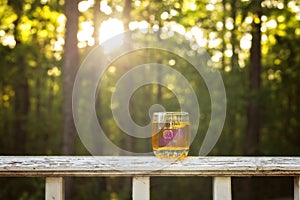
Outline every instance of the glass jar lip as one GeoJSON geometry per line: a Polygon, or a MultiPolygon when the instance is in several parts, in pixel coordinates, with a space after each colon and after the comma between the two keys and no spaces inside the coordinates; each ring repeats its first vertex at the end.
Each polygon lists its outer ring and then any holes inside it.
{"type": "Polygon", "coordinates": [[[182,111],[177,111],[179,112],[173,111],[170,111],[166,112],[154,112],[153,115],[164,115],[168,116],[175,115],[188,115],[188,112],[182,111]]]}

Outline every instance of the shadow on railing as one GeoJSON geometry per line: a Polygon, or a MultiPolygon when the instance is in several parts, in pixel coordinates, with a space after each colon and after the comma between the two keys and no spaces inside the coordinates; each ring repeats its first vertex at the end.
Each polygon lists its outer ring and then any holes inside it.
{"type": "Polygon", "coordinates": [[[46,177],[46,188],[45,199],[58,200],[64,199],[64,181],[63,177],[70,176],[84,177],[99,176],[129,176],[133,177],[132,192],[132,200],[150,200],[150,176],[213,176],[213,200],[228,200],[232,199],[231,186],[231,177],[250,176],[294,176],[294,200],[300,200],[300,157],[190,157],[180,160],[166,160],[148,156],[142,157],[136,156],[132,157],[118,156],[112,157],[102,156],[98,157],[86,156],[0,156],[0,176],[11,177],[46,177]]]}

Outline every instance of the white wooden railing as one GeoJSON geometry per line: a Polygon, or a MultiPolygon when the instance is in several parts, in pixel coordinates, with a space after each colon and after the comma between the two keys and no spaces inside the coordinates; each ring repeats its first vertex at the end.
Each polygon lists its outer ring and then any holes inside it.
{"type": "Polygon", "coordinates": [[[63,177],[72,176],[88,177],[95,176],[128,176],[133,177],[132,196],[132,200],[150,200],[150,176],[213,176],[213,196],[214,200],[229,200],[232,198],[231,191],[231,177],[236,176],[294,176],[294,200],[300,200],[300,157],[189,157],[185,159],[175,161],[150,157],[102,157],[62,156],[0,156],[0,176],[5,177],[30,177],[34,176],[41,177],[46,177],[46,183],[45,200],[60,200],[64,199],[64,181],[63,177]]]}

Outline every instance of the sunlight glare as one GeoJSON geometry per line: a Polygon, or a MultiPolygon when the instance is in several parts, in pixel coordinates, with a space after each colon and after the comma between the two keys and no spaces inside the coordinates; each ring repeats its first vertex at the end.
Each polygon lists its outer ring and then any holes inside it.
{"type": "Polygon", "coordinates": [[[281,2],[279,2],[277,6],[278,9],[284,9],[284,4],[281,2]]]}
{"type": "Polygon", "coordinates": [[[169,16],[168,12],[163,12],[161,15],[161,19],[166,20],[169,16]]]}
{"type": "Polygon", "coordinates": [[[169,59],[169,64],[170,66],[174,66],[176,63],[177,62],[173,59],[171,59],[170,61],[169,59]]]}
{"type": "Polygon", "coordinates": [[[9,46],[10,48],[14,48],[16,45],[16,41],[13,35],[5,35],[0,41],[4,46],[9,46]]]}
{"type": "Polygon", "coordinates": [[[219,45],[220,47],[220,45],[222,42],[223,41],[219,38],[215,38],[217,39],[210,39],[208,42],[208,47],[211,48],[217,48],[219,45]]]}
{"type": "Polygon", "coordinates": [[[214,5],[213,4],[210,4],[206,5],[206,10],[211,11],[215,10],[214,9],[214,5]]]}
{"type": "Polygon", "coordinates": [[[108,69],[109,73],[113,73],[112,74],[116,72],[116,67],[114,66],[110,66],[108,69]]]}
{"type": "Polygon", "coordinates": [[[139,25],[139,22],[135,21],[133,21],[129,23],[129,29],[132,30],[138,29],[139,25]]]}
{"type": "Polygon", "coordinates": [[[94,29],[92,21],[85,21],[80,24],[80,30],[77,34],[78,42],[79,40],[78,46],[79,48],[83,48],[87,46],[93,46],[94,44],[94,39],[93,37],[94,29]]]}
{"type": "Polygon", "coordinates": [[[55,41],[53,43],[53,50],[56,51],[62,51],[63,49],[63,45],[64,47],[65,42],[64,38],[60,37],[55,41]]]}
{"type": "Polygon", "coordinates": [[[3,37],[5,35],[5,31],[1,30],[0,31],[0,37],[3,37]]]}
{"type": "Polygon", "coordinates": [[[159,26],[156,24],[152,26],[152,30],[155,32],[157,32],[159,30],[159,26]]]}
{"type": "Polygon", "coordinates": [[[300,11],[300,7],[297,6],[295,2],[296,1],[290,1],[289,3],[288,1],[288,6],[291,10],[292,8],[292,11],[296,13],[300,11]]]}
{"type": "Polygon", "coordinates": [[[216,27],[218,31],[222,31],[223,29],[223,25],[224,27],[223,22],[219,21],[216,23],[216,27]]]}
{"type": "Polygon", "coordinates": [[[241,49],[245,50],[246,51],[250,49],[252,45],[252,35],[248,33],[246,34],[242,37],[240,41],[240,45],[241,49]]]}
{"type": "MultiPolygon", "coordinates": [[[[147,21],[143,20],[144,21],[133,21],[129,23],[129,29],[132,30],[141,29],[139,30],[144,30],[148,29],[149,25],[147,21]]],[[[153,28],[155,26],[154,24],[153,28]]]]}
{"type": "Polygon", "coordinates": [[[185,27],[182,25],[175,22],[171,22],[170,25],[170,29],[175,32],[180,34],[183,35],[186,33],[185,27]]]}
{"type": "Polygon", "coordinates": [[[285,21],[285,17],[282,15],[281,15],[277,17],[277,21],[281,23],[283,23],[285,21]]]}
{"type": "Polygon", "coordinates": [[[265,15],[262,15],[261,20],[262,22],[266,22],[268,19],[269,18],[265,15]]]}
{"type": "Polygon", "coordinates": [[[65,29],[66,18],[64,14],[60,14],[57,18],[58,26],[56,29],[58,33],[62,33],[66,30],[65,29]]]}
{"type": "Polygon", "coordinates": [[[230,49],[226,49],[228,50],[225,50],[224,54],[225,56],[230,58],[231,57],[233,56],[233,51],[230,49]]]}
{"type": "Polygon", "coordinates": [[[247,16],[245,19],[245,21],[247,24],[251,24],[253,22],[253,18],[251,16],[247,16]]]}
{"type": "Polygon", "coordinates": [[[139,29],[147,29],[149,26],[148,22],[144,20],[140,22],[139,25],[139,29]]]}
{"type": "Polygon", "coordinates": [[[119,5],[116,5],[116,9],[118,12],[122,12],[123,11],[123,7],[119,5]]]}
{"type": "Polygon", "coordinates": [[[78,10],[81,12],[85,12],[86,11],[91,7],[94,5],[94,0],[85,0],[87,1],[83,1],[79,2],[78,6],[78,10]]]}
{"type": "Polygon", "coordinates": [[[234,28],[234,20],[231,18],[227,18],[226,21],[225,26],[227,29],[228,30],[233,30],[234,28]]]}
{"type": "Polygon", "coordinates": [[[212,57],[211,58],[212,61],[216,63],[220,62],[223,56],[223,53],[220,51],[215,51],[212,57]]]}
{"type": "Polygon", "coordinates": [[[56,66],[52,68],[47,71],[47,75],[50,76],[57,77],[61,75],[61,71],[57,68],[59,67],[56,67],[56,66]]]}
{"type": "Polygon", "coordinates": [[[245,61],[244,54],[239,54],[239,56],[238,63],[240,68],[244,68],[246,65],[245,61]]]}
{"type": "Polygon", "coordinates": [[[170,12],[171,16],[175,16],[178,15],[178,11],[177,11],[173,9],[172,8],[170,12]]]}
{"type": "Polygon", "coordinates": [[[139,7],[141,5],[141,1],[137,0],[134,2],[134,3],[136,7],[139,7]]]}
{"type": "Polygon", "coordinates": [[[226,66],[224,70],[226,72],[230,72],[231,71],[231,67],[230,66],[226,66]]]}
{"type": "Polygon", "coordinates": [[[276,20],[272,19],[266,23],[266,26],[271,29],[275,29],[277,27],[277,23],[276,20]]]}
{"type": "Polygon", "coordinates": [[[199,28],[195,26],[193,28],[192,26],[191,32],[194,36],[197,43],[200,47],[204,47],[206,44],[206,40],[205,40],[203,31],[199,28]]]}
{"type": "Polygon", "coordinates": [[[197,8],[197,4],[196,6],[195,2],[191,2],[193,3],[190,3],[189,7],[191,11],[195,11],[197,8]]]}
{"type": "Polygon", "coordinates": [[[107,15],[110,15],[112,13],[112,9],[108,4],[107,0],[104,0],[100,2],[100,10],[107,15]]]}
{"type": "Polygon", "coordinates": [[[110,18],[107,20],[102,22],[102,23],[99,30],[99,40],[102,45],[108,40],[115,36],[119,35],[115,40],[110,42],[109,44],[105,44],[105,46],[104,48],[108,50],[111,50],[117,47],[118,46],[122,45],[124,41],[122,40],[124,39],[122,35],[121,35],[120,34],[124,32],[124,27],[123,22],[116,18],[110,18]]]}

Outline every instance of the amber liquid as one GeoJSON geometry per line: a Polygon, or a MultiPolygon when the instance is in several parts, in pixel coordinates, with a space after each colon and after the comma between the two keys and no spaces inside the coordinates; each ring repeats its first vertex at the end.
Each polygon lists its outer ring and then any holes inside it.
{"type": "Polygon", "coordinates": [[[190,123],[188,122],[176,122],[162,123],[158,123],[154,122],[153,124],[152,122],[152,146],[154,154],[158,157],[165,158],[183,158],[187,156],[188,154],[190,142],[190,123]]]}

